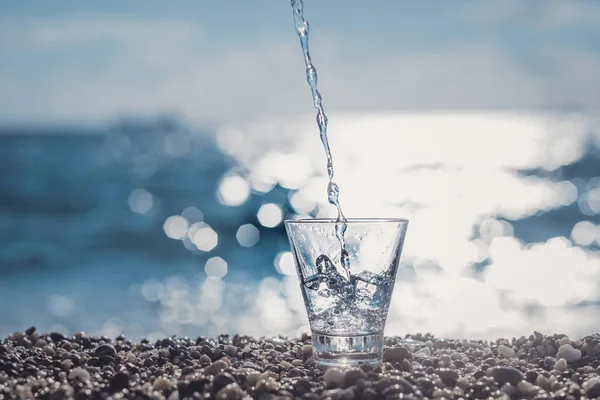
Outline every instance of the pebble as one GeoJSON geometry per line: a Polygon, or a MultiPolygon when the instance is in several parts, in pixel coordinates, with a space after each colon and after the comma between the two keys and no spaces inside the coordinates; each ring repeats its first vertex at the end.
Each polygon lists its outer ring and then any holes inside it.
{"type": "Polygon", "coordinates": [[[111,345],[107,344],[106,344],[98,346],[93,354],[97,357],[103,356],[116,357],[117,355],[116,349],[111,345]]]}
{"type": "Polygon", "coordinates": [[[385,350],[383,356],[385,361],[401,361],[405,359],[410,359],[412,355],[410,351],[404,347],[393,347],[395,348],[390,348],[385,350]]]}
{"type": "Polygon", "coordinates": [[[566,370],[568,365],[566,360],[564,358],[560,358],[553,366],[554,370],[562,372],[566,370]]]}
{"type": "Polygon", "coordinates": [[[243,398],[243,393],[238,384],[234,383],[235,384],[230,384],[218,391],[217,396],[216,394],[216,399],[223,400],[237,400],[243,398]]]}
{"type": "Polygon", "coordinates": [[[331,386],[332,385],[340,387],[343,385],[345,377],[343,372],[340,369],[336,368],[329,368],[325,373],[323,377],[324,381],[327,386],[331,386]]]}
{"type": "Polygon", "coordinates": [[[562,358],[568,363],[576,362],[580,359],[582,355],[581,350],[575,349],[569,344],[563,344],[559,347],[556,358],[562,358]]]}
{"type": "Polygon", "coordinates": [[[432,353],[429,347],[424,347],[416,352],[415,355],[423,357],[430,357],[432,353]]]}
{"type": "Polygon", "coordinates": [[[328,397],[333,400],[354,399],[430,398],[435,399],[483,398],[540,400],[554,398],[571,399],[600,397],[600,334],[594,334],[579,340],[571,340],[563,335],[546,336],[536,333],[532,336],[492,342],[438,339],[428,335],[414,336],[423,344],[416,354],[398,338],[385,338],[384,364],[377,366],[366,364],[342,368],[326,368],[315,364],[309,335],[298,339],[277,339],[258,340],[250,337],[223,335],[217,338],[167,338],[152,342],[133,343],[122,336],[116,339],[92,337],[81,334],[69,337],[44,334],[29,329],[0,340],[0,398],[111,398],[115,399],[154,398],[173,400],[197,397],[201,398],[282,400],[289,399],[315,400],[328,397]]]}
{"type": "Polygon", "coordinates": [[[110,384],[113,389],[115,390],[119,390],[127,388],[129,385],[130,376],[128,372],[126,371],[121,371],[112,376],[110,380],[110,384]]]}
{"type": "Polygon", "coordinates": [[[154,390],[161,391],[169,389],[171,387],[171,383],[170,381],[166,379],[161,377],[154,380],[152,387],[154,390]]]}
{"type": "Polygon", "coordinates": [[[227,345],[224,347],[224,351],[231,357],[235,357],[239,349],[238,347],[231,345],[227,345]]]}
{"type": "Polygon", "coordinates": [[[206,355],[207,354],[202,354],[199,358],[199,363],[202,365],[208,365],[212,363],[212,362],[211,358],[206,355]]]}
{"type": "Polygon", "coordinates": [[[213,382],[213,390],[218,391],[222,388],[230,384],[236,383],[236,379],[230,374],[226,372],[220,372],[214,377],[213,382]]]}
{"type": "Polygon", "coordinates": [[[517,369],[513,367],[493,367],[491,373],[492,377],[501,385],[508,383],[512,385],[517,385],[523,378],[523,374],[517,369]]]}
{"type": "Polygon", "coordinates": [[[515,351],[511,348],[507,346],[503,345],[500,345],[498,348],[498,355],[504,358],[510,358],[515,356],[515,351]]]}
{"type": "Polygon", "coordinates": [[[312,345],[304,345],[302,348],[302,353],[304,357],[311,357],[313,354],[313,350],[312,345]]]}
{"type": "Polygon", "coordinates": [[[256,387],[257,390],[263,392],[274,392],[278,390],[280,386],[280,385],[274,378],[270,377],[266,379],[261,379],[257,382],[256,387]]]}
{"type": "Polygon", "coordinates": [[[68,376],[68,378],[72,380],[77,379],[88,381],[92,378],[91,377],[88,371],[80,367],[76,367],[71,370],[68,376]]]}
{"type": "Polygon", "coordinates": [[[206,375],[215,375],[228,367],[227,363],[222,360],[217,360],[207,367],[205,368],[204,373],[206,375]]]}

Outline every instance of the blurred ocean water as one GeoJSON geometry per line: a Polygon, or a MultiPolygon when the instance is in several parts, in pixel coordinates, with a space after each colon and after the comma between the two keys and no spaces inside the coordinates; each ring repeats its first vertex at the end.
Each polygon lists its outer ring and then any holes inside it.
{"type": "MultiPolygon", "coordinates": [[[[39,329],[148,337],[234,332],[264,335],[294,334],[308,327],[282,220],[302,216],[334,216],[336,210],[327,205],[325,161],[312,117],[297,116],[205,130],[191,129],[169,119],[140,123],[123,122],[112,127],[82,132],[75,129],[32,130],[2,129],[0,141],[0,336],[35,324],[39,329]]],[[[411,221],[387,331],[393,334],[427,330],[440,335],[478,337],[522,334],[534,329],[560,330],[575,335],[598,330],[600,290],[600,137],[595,120],[578,114],[438,114],[331,114],[331,145],[341,192],[340,200],[348,217],[408,217],[411,221]]]]}

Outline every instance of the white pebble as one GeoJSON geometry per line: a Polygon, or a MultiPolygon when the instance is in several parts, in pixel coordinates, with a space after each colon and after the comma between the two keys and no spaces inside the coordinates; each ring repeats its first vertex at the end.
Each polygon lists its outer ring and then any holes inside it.
{"type": "Polygon", "coordinates": [[[328,384],[334,384],[338,386],[342,386],[344,381],[344,373],[340,370],[336,368],[329,368],[325,373],[323,377],[325,383],[328,384]]]}
{"type": "Polygon", "coordinates": [[[500,345],[498,348],[498,355],[505,358],[510,358],[515,356],[515,351],[511,348],[507,346],[503,345],[500,345]]]}
{"type": "Polygon", "coordinates": [[[570,339],[566,336],[563,337],[557,341],[557,343],[559,347],[566,344],[570,344],[571,343],[570,339]]]}
{"type": "Polygon", "coordinates": [[[554,370],[560,371],[562,372],[566,370],[567,368],[567,362],[564,358],[560,358],[554,365],[554,370]]]}
{"type": "Polygon", "coordinates": [[[521,380],[517,385],[517,389],[522,393],[526,393],[525,394],[529,393],[533,389],[533,385],[529,382],[525,380],[521,380]]]}
{"type": "Polygon", "coordinates": [[[169,395],[169,396],[167,400],[178,400],[180,399],[179,392],[176,390],[169,395]]]}
{"type": "Polygon", "coordinates": [[[153,389],[156,390],[160,391],[168,389],[171,385],[170,381],[164,378],[158,378],[154,381],[153,385],[153,389]]]}
{"type": "Polygon", "coordinates": [[[582,388],[587,391],[588,389],[589,388],[597,384],[600,384],[600,378],[594,377],[596,378],[593,378],[589,379],[582,384],[582,388]]]}
{"type": "Polygon", "coordinates": [[[457,352],[453,352],[450,356],[451,356],[452,360],[460,360],[464,357],[463,356],[462,354],[457,352]]]}
{"type": "Polygon", "coordinates": [[[91,377],[88,371],[80,367],[75,367],[77,368],[72,369],[68,376],[70,380],[71,379],[90,380],[91,377]]]}
{"type": "Polygon", "coordinates": [[[567,363],[575,362],[579,360],[581,357],[581,351],[577,349],[575,349],[569,344],[562,344],[558,350],[556,358],[563,358],[565,359],[567,363]]]}
{"type": "Polygon", "coordinates": [[[431,355],[431,351],[429,347],[424,347],[416,352],[415,354],[422,357],[430,357],[431,355]]]}

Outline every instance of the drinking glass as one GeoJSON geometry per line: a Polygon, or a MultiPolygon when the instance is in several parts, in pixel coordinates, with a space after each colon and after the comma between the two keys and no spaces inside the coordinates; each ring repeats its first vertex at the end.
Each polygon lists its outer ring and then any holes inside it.
{"type": "Polygon", "coordinates": [[[384,339],[383,334],[399,262],[408,224],[405,219],[349,219],[344,223],[331,219],[303,219],[284,221],[293,254],[312,334],[313,355],[318,363],[326,365],[344,365],[364,362],[376,364],[382,361],[384,339]],[[348,253],[349,269],[345,268],[341,262],[342,248],[348,253]],[[336,226],[346,228],[342,242],[336,234],[336,226]]]}

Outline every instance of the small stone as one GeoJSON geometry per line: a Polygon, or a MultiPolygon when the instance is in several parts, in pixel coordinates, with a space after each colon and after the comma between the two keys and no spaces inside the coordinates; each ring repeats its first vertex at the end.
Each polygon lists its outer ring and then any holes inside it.
{"type": "Polygon", "coordinates": [[[61,368],[66,371],[68,371],[73,367],[73,363],[70,359],[66,359],[61,362],[61,368]]]}
{"type": "Polygon", "coordinates": [[[312,345],[304,345],[302,348],[302,353],[304,357],[311,357],[313,353],[313,350],[312,345]]]}
{"type": "Polygon", "coordinates": [[[53,342],[58,343],[65,340],[66,339],[64,335],[60,333],[56,332],[53,332],[49,334],[50,338],[53,342]]]}
{"type": "Polygon", "coordinates": [[[117,356],[117,352],[113,346],[108,344],[98,346],[93,354],[97,357],[104,356],[115,357],[117,356]]]}
{"type": "Polygon", "coordinates": [[[126,371],[121,371],[112,376],[110,380],[110,384],[112,389],[119,390],[124,389],[128,387],[129,385],[130,376],[128,372],[126,371]]]}
{"type": "Polygon", "coordinates": [[[255,386],[260,379],[261,375],[259,372],[250,372],[246,377],[246,381],[249,386],[255,386]]]}
{"type": "Polygon", "coordinates": [[[340,387],[344,384],[345,375],[340,369],[336,368],[329,368],[325,373],[323,377],[326,386],[333,386],[340,387]]]}
{"type": "Polygon", "coordinates": [[[34,326],[33,326],[29,328],[25,331],[25,333],[28,337],[29,336],[33,335],[36,331],[36,327],[34,326]]]}
{"type": "Polygon", "coordinates": [[[452,352],[450,356],[452,360],[460,360],[464,357],[463,356],[462,354],[457,352],[452,352]]]}
{"type": "Polygon", "coordinates": [[[44,348],[42,347],[47,346],[48,343],[44,340],[40,338],[35,342],[35,346],[39,348],[44,348]]]}
{"type": "Polygon", "coordinates": [[[287,370],[294,367],[293,366],[291,363],[290,363],[284,360],[282,361],[281,361],[279,365],[285,369],[287,370]]]}
{"type": "Polygon", "coordinates": [[[526,394],[530,393],[533,388],[533,384],[525,380],[521,380],[517,385],[517,389],[522,393],[526,394]]]}
{"type": "Polygon", "coordinates": [[[535,385],[545,390],[549,390],[550,388],[550,381],[546,377],[542,375],[538,375],[537,379],[536,377],[535,385]]]}
{"type": "Polygon", "coordinates": [[[73,368],[69,374],[68,378],[74,380],[72,379],[77,379],[85,381],[89,381],[91,377],[88,371],[80,367],[75,367],[77,368],[73,368]]]}
{"type": "Polygon", "coordinates": [[[439,356],[439,361],[442,367],[446,367],[451,363],[452,359],[449,354],[443,354],[439,356]]]}
{"type": "Polygon", "coordinates": [[[436,373],[446,384],[450,385],[454,384],[459,377],[459,373],[456,371],[451,369],[447,369],[443,368],[444,369],[439,369],[436,373]]]}
{"type": "Polygon", "coordinates": [[[367,388],[363,390],[360,397],[360,400],[373,400],[377,399],[377,392],[371,388],[367,388]]]}
{"type": "Polygon", "coordinates": [[[235,378],[230,374],[226,372],[220,372],[214,377],[213,382],[213,387],[215,391],[218,391],[226,386],[230,384],[237,383],[235,378]]]}
{"type": "Polygon", "coordinates": [[[581,358],[582,354],[579,349],[575,349],[569,344],[564,344],[559,347],[556,358],[562,358],[568,363],[576,362],[581,358]]]}
{"type": "Polygon", "coordinates": [[[544,359],[544,363],[549,366],[553,366],[556,363],[557,359],[553,357],[545,357],[544,359]]]}
{"type": "Polygon", "coordinates": [[[14,342],[18,342],[22,340],[25,336],[26,335],[22,332],[14,332],[11,337],[14,342]]]}
{"type": "Polygon", "coordinates": [[[416,352],[415,355],[423,357],[430,357],[432,353],[429,347],[424,347],[416,352]]]}
{"type": "Polygon", "coordinates": [[[239,350],[239,348],[235,346],[231,345],[226,345],[224,348],[225,353],[231,357],[235,357],[239,350]]]}
{"type": "Polygon", "coordinates": [[[274,392],[278,390],[279,390],[280,384],[271,377],[267,379],[261,379],[257,382],[256,386],[256,390],[262,392],[274,392]]]}
{"type": "Polygon", "coordinates": [[[216,399],[223,400],[237,400],[242,399],[243,393],[238,384],[234,383],[226,386],[219,390],[216,396],[216,399]]]}
{"type": "Polygon", "coordinates": [[[507,346],[503,345],[500,345],[498,348],[498,355],[501,357],[506,358],[510,358],[515,356],[515,351],[511,348],[507,346]]]}
{"type": "Polygon", "coordinates": [[[553,367],[554,369],[555,370],[563,372],[567,369],[567,362],[564,358],[560,358],[554,365],[553,367]]]}
{"type": "Polygon", "coordinates": [[[56,353],[54,349],[52,347],[48,346],[44,346],[43,349],[44,353],[50,356],[52,356],[56,353]]]}
{"type": "Polygon", "coordinates": [[[571,343],[570,339],[566,336],[563,337],[557,341],[557,343],[558,347],[562,346],[566,344],[570,344],[571,343]]]}
{"type": "Polygon", "coordinates": [[[175,390],[168,396],[167,400],[180,400],[179,391],[175,390]]]}
{"type": "Polygon", "coordinates": [[[161,377],[154,380],[152,387],[154,390],[161,391],[169,389],[171,387],[171,383],[170,381],[166,379],[161,377]]]}
{"type": "Polygon", "coordinates": [[[412,355],[410,351],[404,347],[396,347],[394,348],[390,348],[385,351],[383,356],[384,360],[390,362],[397,361],[401,361],[405,359],[411,359],[412,355]]]}
{"type": "Polygon", "coordinates": [[[600,382],[596,381],[595,383],[588,386],[586,390],[586,394],[588,398],[593,398],[600,397],[600,382]]]}
{"type": "Polygon", "coordinates": [[[361,379],[367,379],[368,377],[367,373],[360,369],[356,369],[352,370],[346,371],[344,378],[344,387],[349,387],[355,385],[358,380],[361,379]]]}
{"type": "Polygon", "coordinates": [[[217,360],[207,367],[205,368],[204,373],[206,375],[215,375],[222,371],[229,366],[222,360],[217,360]]]}
{"type": "Polygon", "coordinates": [[[511,367],[494,367],[491,371],[492,377],[501,385],[508,383],[515,386],[523,379],[523,374],[518,369],[511,367]]]}
{"type": "Polygon", "coordinates": [[[303,361],[299,359],[294,359],[291,364],[296,367],[301,366],[303,363],[303,361]]]}
{"type": "Polygon", "coordinates": [[[205,354],[202,354],[199,358],[199,363],[202,365],[208,365],[212,363],[212,361],[210,357],[205,354]]]}

